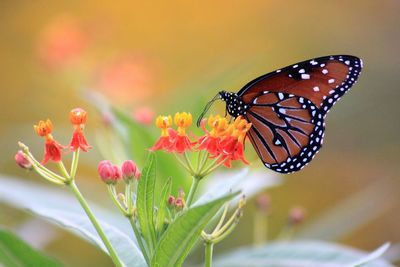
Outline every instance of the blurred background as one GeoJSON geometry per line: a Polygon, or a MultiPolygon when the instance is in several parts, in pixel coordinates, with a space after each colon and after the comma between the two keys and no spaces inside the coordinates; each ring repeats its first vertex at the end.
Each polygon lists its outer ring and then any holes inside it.
{"type": "MultiPolygon", "coordinates": [[[[308,167],[298,173],[282,176],[283,184],[268,191],[269,237],[275,238],[287,221],[288,211],[294,206],[302,206],[306,211],[306,220],[297,231],[298,238],[318,238],[333,240],[365,250],[370,250],[387,241],[394,243],[400,242],[400,193],[399,132],[400,66],[399,1],[392,0],[376,1],[200,1],[151,2],[135,1],[0,1],[0,83],[2,95],[0,99],[0,173],[43,183],[35,174],[22,172],[15,164],[13,157],[17,149],[17,141],[24,140],[39,158],[42,154],[42,141],[34,135],[32,125],[40,119],[51,118],[57,131],[56,137],[62,143],[68,143],[71,129],[66,116],[70,109],[79,106],[89,111],[88,135],[94,148],[82,159],[80,185],[83,191],[90,199],[111,207],[103,185],[97,178],[96,163],[104,157],[95,144],[96,131],[101,131],[105,118],[98,113],[87,93],[95,92],[105,96],[108,101],[128,114],[143,127],[151,127],[154,114],[172,114],[178,111],[191,111],[196,119],[201,107],[220,90],[238,91],[249,80],[278,68],[310,58],[333,54],[352,54],[364,59],[364,69],[359,81],[354,87],[334,108],[327,118],[327,128],[323,149],[308,167]]],[[[43,231],[44,240],[40,248],[70,266],[111,266],[110,262],[102,252],[76,237],[40,220],[34,227],[43,231]]],[[[247,206],[244,217],[236,232],[215,249],[218,253],[253,242],[253,226],[257,211],[252,199],[247,206]]],[[[24,235],[25,224],[32,223],[30,214],[0,203],[0,225],[24,235]]],[[[260,165],[249,143],[246,150],[254,168],[260,165]]],[[[213,112],[223,112],[223,103],[214,106],[213,112]]],[[[202,250],[192,256],[193,261],[200,259],[202,250]]]]}

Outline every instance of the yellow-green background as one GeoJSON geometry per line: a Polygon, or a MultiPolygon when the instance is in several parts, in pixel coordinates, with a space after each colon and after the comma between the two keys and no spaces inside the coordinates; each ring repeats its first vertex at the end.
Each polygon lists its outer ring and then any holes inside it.
{"type": "MultiPolygon", "coordinates": [[[[140,106],[149,106],[159,113],[191,110],[196,102],[200,105],[221,89],[236,91],[251,78],[304,59],[332,54],[353,54],[364,59],[364,69],[359,81],[348,95],[341,100],[327,118],[327,130],[323,149],[311,164],[301,172],[283,177],[286,184],[271,191],[273,211],[271,235],[285,222],[287,210],[294,204],[304,205],[310,220],[336,203],[373,183],[377,186],[385,184],[389,187],[382,215],[339,241],[363,249],[371,249],[386,241],[400,242],[399,151],[400,52],[400,2],[395,0],[375,1],[125,1],[0,1],[0,145],[1,149],[0,164],[1,172],[34,180],[39,178],[31,174],[27,175],[15,166],[13,159],[18,140],[25,140],[40,157],[42,151],[40,139],[34,136],[31,125],[39,119],[51,118],[58,129],[58,139],[64,143],[68,142],[70,128],[67,121],[67,112],[77,105],[91,111],[88,132],[92,137],[99,120],[94,108],[81,97],[87,88],[97,90],[93,81],[99,67],[116,59],[133,58],[145,73],[145,85],[132,86],[122,95],[108,91],[107,95],[111,101],[130,112],[140,106]],[[44,29],[62,17],[76,21],[90,41],[79,62],[61,70],[48,69],[39,62],[37,52],[44,29]],[[143,97],[143,90],[149,91],[143,97]]],[[[58,238],[46,247],[47,252],[61,259],[69,266],[109,266],[110,262],[102,253],[69,234],[60,231],[58,238]]],[[[83,191],[100,201],[108,202],[103,185],[96,178],[95,163],[102,158],[95,147],[85,159],[83,191]]],[[[252,204],[245,212],[245,219],[231,239],[217,246],[217,251],[250,243],[252,232],[252,204]]],[[[1,205],[0,222],[13,230],[26,215],[1,205]]]]}

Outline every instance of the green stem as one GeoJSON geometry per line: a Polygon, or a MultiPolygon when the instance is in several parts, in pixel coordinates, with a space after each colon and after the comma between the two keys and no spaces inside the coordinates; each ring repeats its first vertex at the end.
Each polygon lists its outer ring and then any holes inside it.
{"type": "Polygon", "coordinates": [[[51,182],[56,184],[63,185],[64,183],[64,182],[59,180],[54,177],[53,177],[39,168],[38,167],[36,164],[32,164],[33,167],[36,172],[41,176],[47,180],[51,182]]]}
{"type": "MultiPolygon", "coordinates": [[[[26,154],[29,160],[30,158],[31,162],[31,163],[36,169],[41,171],[40,173],[44,173],[48,176],[61,181],[65,181],[65,178],[53,172],[45,167],[38,161],[36,159],[30,152],[28,147],[22,143],[20,141],[19,144],[20,146],[26,154]]],[[[37,172],[39,173],[39,171],[37,172]]]]}
{"type": "Polygon", "coordinates": [[[214,244],[210,242],[206,242],[205,245],[205,267],[211,267],[212,265],[213,246],[214,244]]]}
{"type": "Polygon", "coordinates": [[[64,163],[61,161],[60,160],[57,164],[61,173],[62,173],[67,180],[71,179],[70,178],[70,174],[69,176],[68,172],[65,167],[64,163]]]}
{"type": "Polygon", "coordinates": [[[121,204],[118,200],[114,190],[115,189],[114,185],[107,185],[107,188],[110,196],[115,205],[117,206],[121,213],[125,216],[128,214],[126,210],[121,204]]]}
{"type": "Polygon", "coordinates": [[[87,215],[98,234],[106,247],[113,262],[115,266],[119,267],[123,267],[123,265],[116,253],[114,249],[97,220],[91,210],[88,204],[79,190],[74,181],[73,181],[68,185],[72,191],[87,215]]]}
{"type": "Polygon", "coordinates": [[[188,167],[191,172],[191,173],[195,173],[192,165],[188,156],[187,152],[184,152],[184,158],[186,163],[188,167]]]}
{"type": "Polygon", "coordinates": [[[221,227],[225,219],[226,215],[228,211],[229,205],[229,203],[225,204],[223,212],[221,217],[217,225],[214,230],[211,234],[212,235],[219,231],[219,230],[221,227]]]}
{"type": "Polygon", "coordinates": [[[70,178],[72,181],[75,178],[77,170],[77,168],[79,160],[80,149],[79,148],[73,152],[73,156],[71,165],[70,178]]]}
{"type": "Polygon", "coordinates": [[[222,234],[223,234],[223,232],[227,230],[228,227],[232,225],[232,223],[234,223],[236,218],[239,211],[237,209],[231,216],[225,224],[217,231],[213,232],[213,236],[218,236],[222,234]]]}
{"type": "Polygon", "coordinates": [[[192,175],[193,175],[193,174],[186,164],[182,161],[176,153],[173,153],[178,162],[192,175]]]}
{"type": "Polygon", "coordinates": [[[150,264],[149,255],[148,257],[148,252],[144,244],[141,236],[140,233],[137,228],[134,220],[133,216],[131,216],[128,218],[129,220],[135,235],[137,241],[145,259],[148,265],[150,264]]]}
{"type": "Polygon", "coordinates": [[[231,234],[236,227],[237,225],[237,223],[235,223],[231,225],[225,232],[221,234],[217,237],[213,239],[213,243],[215,244],[218,243],[224,239],[231,234]]]}
{"type": "Polygon", "coordinates": [[[186,200],[186,204],[189,208],[191,204],[193,200],[193,199],[198,187],[200,180],[201,179],[195,178],[193,176],[193,179],[190,190],[188,196],[186,200]]]}

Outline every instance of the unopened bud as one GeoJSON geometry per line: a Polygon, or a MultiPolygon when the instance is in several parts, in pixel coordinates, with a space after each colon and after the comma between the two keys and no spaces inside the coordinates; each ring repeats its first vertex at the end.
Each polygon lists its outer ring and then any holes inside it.
{"type": "Polygon", "coordinates": [[[293,207],[289,212],[289,218],[288,218],[290,226],[291,225],[296,225],[301,224],[304,220],[306,216],[306,212],[305,212],[304,208],[297,206],[299,207],[293,207]]]}
{"type": "Polygon", "coordinates": [[[171,206],[175,205],[175,197],[171,195],[168,197],[168,205],[172,205],[171,206]]]}
{"type": "Polygon", "coordinates": [[[175,197],[172,195],[171,194],[168,198],[168,205],[174,206],[175,204],[175,197]]]}
{"type": "Polygon", "coordinates": [[[181,198],[177,198],[175,201],[175,205],[176,209],[180,210],[183,209],[184,205],[184,200],[181,198]]]}
{"type": "Polygon", "coordinates": [[[118,180],[122,177],[122,174],[120,169],[118,166],[114,165],[109,161],[108,160],[104,160],[99,163],[98,168],[98,172],[100,177],[103,181],[104,182],[108,184],[116,184],[118,180]]]}
{"type": "Polygon", "coordinates": [[[135,163],[131,160],[128,160],[124,161],[121,168],[122,170],[122,175],[125,180],[135,179],[139,179],[139,178],[141,174],[135,163]]]}
{"type": "Polygon", "coordinates": [[[15,158],[16,163],[22,168],[26,169],[30,169],[32,168],[32,164],[31,163],[28,159],[24,152],[23,153],[20,149],[16,154],[14,158],[15,158]]]}

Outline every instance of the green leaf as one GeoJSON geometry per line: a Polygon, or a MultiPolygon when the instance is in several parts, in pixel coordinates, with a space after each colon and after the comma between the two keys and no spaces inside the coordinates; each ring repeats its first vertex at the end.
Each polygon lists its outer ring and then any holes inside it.
{"type": "Polygon", "coordinates": [[[60,267],[63,265],[55,260],[49,257],[44,255],[40,252],[34,249],[28,244],[24,241],[16,236],[11,232],[0,229],[0,266],[9,267],[7,266],[30,267],[44,266],[49,267],[60,267]]]}
{"type": "MultiPolygon", "coordinates": [[[[103,244],[97,233],[76,199],[70,193],[65,190],[60,190],[52,186],[43,186],[23,180],[15,178],[6,178],[3,175],[0,179],[0,202],[6,203],[11,206],[28,210],[37,215],[91,242],[107,253],[107,250],[103,244]]],[[[114,247],[119,257],[126,266],[133,267],[142,267],[147,266],[145,261],[143,255],[136,244],[133,235],[129,235],[132,230],[124,217],[117,213],[112,213],[99,207],[92,203],[89,203],[105,233],[114,247]]],[[[36,265],[39,266],[47,266],[45,265],[36,265]]]]}
{"type": "Polygon", "coordinates": [[[156,239],[155,230],[153,217],[154,211],[154,193],[156,178],[156,162],[154,153],[150,152],[145,166],[142,172],[141,178],[139,180],[137,192],[137,206],[138,216],[142,233],[147,244],[150,249],[150,256],[155,249],[156,239]]]}
{"type": "Polygon", "coordinates": [[[168,178],[163,187],[160,200],[158,207],[156,226],[158,236],[161,236],[164,225],[165,217],[167,206],[167,201],[169,196],[171,192],[172,180],[171,178],[168,178]]]}
{"type": "Polygon", "coordinates": [[[233,193],[205,204],[194,206],[186,211],[171,224],[169,226],[162,236],[157,246],[154,256],[152,257],[151,264],[152,267],[176,267],[181,265],[187,256],[189,252],[199,237],[202,231],[209,221],[226,201],[228,201],[239,193],[233,193]]]}
{"type": "Polygon", "coordinates": [[[326,242],[316,241],[294,241],[292,242],[277,242],[271,243],[258,247],[245,247],[218,257],[214,261],[213,266],[218,267],[300,267],[307,266],[330,267],[354,267],[358,266],[371,267],[394,267],[391,264],[383,260],[375,260],[383,254],[389,245],[386,244],[369,254],[348,247],[326,242]]]}

